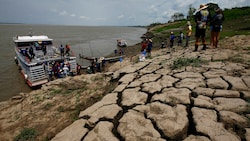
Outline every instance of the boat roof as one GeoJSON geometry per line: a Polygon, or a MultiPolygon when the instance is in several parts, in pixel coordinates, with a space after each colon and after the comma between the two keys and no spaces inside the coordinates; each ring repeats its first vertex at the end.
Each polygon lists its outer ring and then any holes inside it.
{"type": "Polygon", "coordinates": [[[50,41],[54,40],[45,35],[39,35],[37,36],[18,36],[13,38],[14,42],[27,42],[42,41],[50,41]]]}

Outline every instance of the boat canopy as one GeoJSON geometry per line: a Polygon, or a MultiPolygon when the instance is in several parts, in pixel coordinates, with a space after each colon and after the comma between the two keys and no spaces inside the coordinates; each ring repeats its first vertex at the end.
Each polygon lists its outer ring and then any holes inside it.
{"type": "Polygon", "coordinates": [[[54,40],[50,38],[49,37],[44,35],[39,35],[41,36],[18,36],[13,38],[14,42],[28,42],[43,41],[50,41],[54,40]]]}

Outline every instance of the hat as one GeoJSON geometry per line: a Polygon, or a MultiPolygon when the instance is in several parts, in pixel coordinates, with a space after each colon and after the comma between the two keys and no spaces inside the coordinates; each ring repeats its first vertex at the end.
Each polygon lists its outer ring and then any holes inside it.
{"type": "Polygon", "coordinates": [[[222,11],[222,9],[220,8],[218,8],[216,9],[215,10],[216,13],[221,13],[222,11]]]}
{"type": "Polygon", "coordinates": [[[149,42],[152,42],[152,39],[149,39],[149,42]]]}
{"type": "Polygon", "coordinates": [[[171,31],[171,34],[173,34],[173,31],[171,31]]]}
{"type": "Polygon", "coordinates": [[[199,10],[202,10],[207,8],[208,6],[204,4],[201,4],[199,10]]]}
{"type": "Polygon", "coordinates": [[[189,21],[187,21],[187,25],[191,25],[191,22],[189,21]]]}
{"type": "Polygon", "coordinates": [[[102,61],[106,58],[102,57],[99,57],[101,58],[98,60],[102,61]]]}

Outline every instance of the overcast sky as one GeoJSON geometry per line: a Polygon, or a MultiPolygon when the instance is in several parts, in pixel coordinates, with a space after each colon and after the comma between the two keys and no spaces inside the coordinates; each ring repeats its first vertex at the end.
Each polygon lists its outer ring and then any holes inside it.
{"type": "MultiPolygon", "coordinates": [[[[40,24],[72,25],[97,26],[122,26],[143,25],[147,25],[158,22],[164,23],[171,19],[171,17],[174,13],[179,12],[183,13],[186,17],[188,10],[189,5],[191,5],[195,8],[198,8],[201,3],[207,3],[212,1],[210,0],[0,0],[0,23],[17,23],[40,24]]],[[[250,0],[212,0],[216,3],[222,8],[230,8],[235,7],[250,6],[250,0]]]]}

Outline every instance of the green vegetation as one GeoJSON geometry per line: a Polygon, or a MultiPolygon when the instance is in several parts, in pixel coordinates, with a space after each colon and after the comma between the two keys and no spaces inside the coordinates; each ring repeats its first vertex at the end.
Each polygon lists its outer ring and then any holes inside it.
{"type": "Polygon", "coordinates": [[[223,30],[221,33],[221,38],[227,37],[231,37],[235,35],[250,35],[250,7],[244,7],[240,8],[226,9],[224,10],[225,20],[223,24],[223,30]]]}
{"type": "Polygon", "coordinates": [[[19,135],[17,135],[14,139],[14,141],[35,141],[35,139],[38,135],[37,131],[33,128],[24,128],[19,135]]]}
{"type": "Polygon", "coordinates": [[[51,89],[51,95],[54,95],[59,94],[63,91],[62,90],[61,88],[57,89],[51,89]]]}
{"type": "Polygon", "coordinates": [[[163,31],[169,30],[177,28],[182,28],[186,23],[186,21],[179,21],[177,22],[165,25],[159,28],[157,28],[154,30],[152,31],[155,33],[159,33],[163,31]]]}
{"type": "MultiPolygon", "coordinates": [[[[223,29],[220,35],[220,36],[222,39],[226,37],[231,37],[235,35],[250,35],[250,7],[243,7],[239,8],[225,9],[223,12],[225,16],[225,20],[223,23],[223,29]]],[[[160,34],[163,34],[159,36],[161,36],[164,38],[169,37],[170,30],[172,30],[176,29],[175,32],[177,33],[180,31],[181,31],[185,32],[185,28],[187,20],[183,20],[181,21],[177,21],[172,23],[162,24],[157,23],[155,28],[151,31],[154,33],[160,34]],[[167,33],[168,33],[168,35],[164,35],[167,33]],[[158,24],[158,28],[157,26],[158,24]]],[[[191,22],[193,26],[193,35],[191,39],[191,40],[194,39],[195,25],[193,18],[191,18],[191,22]]],[[[210,31],[208,27],[206,39],[209,40],[210,31]]],[[[211,12],[212,14],[215,12],[211,12]]]]}
{"type": "Polygon", "coordinates": [[[190,65],[194,67],[198,67],[207,62],[208,61],[202,60],[199,58],[178,58],[175,60],[174,61],[171,67],[173,69],[179,69],[185,66],[190,66],[190,65]]]}
{"type": "Polygon", "coordinates": [[[64,112],[65,110],[66,109],[62,106],[59,106],[57,109],[58,112],[64,112]]]}

